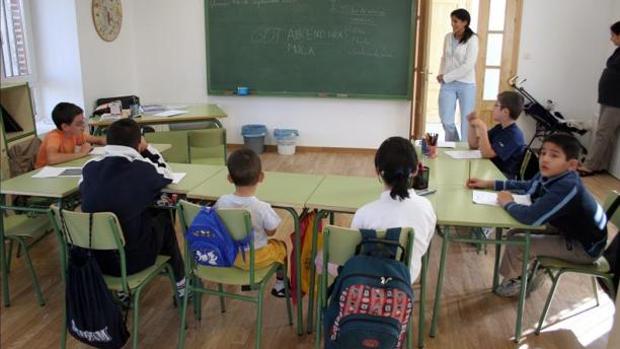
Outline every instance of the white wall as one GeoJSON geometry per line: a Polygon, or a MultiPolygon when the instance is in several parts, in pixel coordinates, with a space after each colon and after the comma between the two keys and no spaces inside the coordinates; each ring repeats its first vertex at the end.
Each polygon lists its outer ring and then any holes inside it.
{"type": "MultiPolygon", "coordinates": [[[[524,0],[518,67],[518,75],[528,79],[524,86],[535,98],[544,103],[548,99],[554,100],[557,109],[568,119],[587,121],[592,128],[596,123],[595,118],[598,112],[597,96],[598,90],[598,80],[608,57],[612,52],[614,47],[609,40],[609,26],[619,19],[620,1],[614,0],[599,0],[595,1],[581,0],[524,0]]],[[[526,116],[519,123],[529,136],[533,133],[533,120],[526,116]]],[[[587,145],[590,137],[585,137],[583,142],[587,145]]]]}
{"type": "Polygon", "coordinates": [[[169,1],[161,0],[135,0],[134,27],[137,59],[136,64],[139,95],[143,103],[164,102],[184,103],[199,102],[218,103],[230,117],[224,121],[230,143],[242,143],[239,126],[249,123],[265,123],[269,128],[280,127],[292,127],[300,130],[299,144],[309,146],[376,148],[385,138],[395,135],[407,136],[409,124],[409,101],[347,100],[304,98],[240,97],[208,96],[206,84],[206,63],[204,0],[169,1]]]}
{"type": "Polygon", "coordinates": [[[30,1],[30,8],[33,45],[35,52],[37,78],[36,89],[36,103],[39,116],[49,117],[54,106],[61,101],[70,101],[79,105],[83,105],[84,99],[81,65],[78,41],[78,31],[76,17],[76,0],[57,0],[55,1],[30,1]]]}
{"type": "Polygon", "coordinates": [[[133,25],[136,17],[140,17],[140,14],[135,14],[133,10],[133,0],[122,0],[123,18],[121,30],[117,38],[112,42],[107,42],[101,39],[95,29],[92,18],[91,1],[75,0],[76,5],[80,60],[83,80],[84,108],[87,114],[91,114],[96,99],[103,97],[108,97],[134,94],[137,89],[136,78],[136,56],[140,52],[135,50],[133,25]]]}

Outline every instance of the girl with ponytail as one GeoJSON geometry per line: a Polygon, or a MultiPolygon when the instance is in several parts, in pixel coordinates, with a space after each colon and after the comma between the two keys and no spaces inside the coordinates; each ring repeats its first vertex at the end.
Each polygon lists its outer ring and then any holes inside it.
{"type": "Polygon", "coordinates": [[[421,257],[425,254],[435,229],[436,217],[431,204],[426,198],[417,195],[411,187],[412,179],[416,172],[418,165],[415,149],[410,141],[401,137],[390,137],[382,143],[375,156],[375,168],[380,181],[384,184],[384,191],[378,200],[371,202],[358,209],[353,218],[351,227],[355,229],[368,229],[383,230],[393,227],[413,227],[415,235],[411,264],[411,281],[415,281],[419,274],[421,266],[421,257]]]}
{"type": "Polygon", "coordinates": [[[444,41],[444,48],[437,80],[441,85],[439,96],[439,114],[445,133],[445,141],[452,141],[467,140],[467,124],[466,116],[474,110],[476,90],[475,79],[475,69],[478,53],[478,38],[470,27],[471,17],[468,11],[464,9],[457,9],[450,14],[453,31],[447,34],[444,41]],[[458,99],[461,119],[460,128],[460,138],[455,123],[455,111],[458,99]]]}

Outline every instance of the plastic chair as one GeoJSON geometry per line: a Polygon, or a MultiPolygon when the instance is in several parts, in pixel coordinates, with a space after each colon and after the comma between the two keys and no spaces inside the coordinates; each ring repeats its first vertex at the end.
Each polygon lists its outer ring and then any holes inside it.
{"type": "Polygon", "coordinates": [[[32,213],[36,213],[36,215],[24,214],[6,216],[1,213],[0,224],[3,224],[3,228],[0,232],[0,241],[2,241],[3,255],[5,259],[1,263],[3,298],[4,307],[10,306],[9,284],[8,275],[10,272],[13,246],[14,242],[18,244],[18,252],[23,253],[27,267],[31,275],[33,285],[39,306],[45,305],[45,301],[29,253],[29,251],[34,245],[45,237],[46,233],[53,229],[48,216],[48,209],[25,207],[4,207],[3,205],[2,210],[9,209],[15,211],[22,211],[32,213]],[[7,254],[5,251],[5,241],[9,242],[7,254]]]}
{"type": "MultiPolygon", "coordinates": [[[[115,214],[109,212],[93,213],[92,236],[92,250],[117,250],[120,259],[121,277],[102,275],[109,289],[113,291],[121,291],[131,296],[133,314],[132,347],[137,349],[139,336],[139,303],[141,292],[147,284],[160,274],[165,273],[171,282],[173,294],[176,298],[176,283],[170,265],[168,264],[169,256],[159,255],[153,265],[135,274],[127,275],[126,268],[126,260],[124,246],[125,242],[121,227],[115,214]]],[[[77,246],[84,248],[89,248],[88,238],[89,234],[88,224],[89,220],[89,213],[62,210],[67,230],[63,226],[60,214],[60,209],[54,205],[50,213],[58,239],[61,243],[61,259],[63,280],[66,280],[68,256],[67,251],[69,243],[65,236],[70,235],[71,241],[77,246]]],[[[66,318],[66,302],[62,319],[62,328],[61,347],[66,348],[67,323],[66,318]]]]}
{"type": "MultiPolygon", "coordinates": [[[[315,348],[321,348],[322,337],[321,339],[323,311],[327,305],[327,299],[326,297],[328,286],[333,280],[328,280],[329,276],[328,271],[328,264],[332,263],[340,266],[345,264],[351,257],[355,255],[356,246],[362,241],[361,233],[357,230],[331,225],[327,225],[323,231],[323,262],[318,295],[319,309],[315,326],[315,348]]],[[[405,246],[405,259],[407,267],[409,267],[412,253],[414,237],[414,231],[410,228],[401,228],[400,243],[405,246]]],[[[412,319],[408,323],[406,348],[412,348],[413,338],[412,319]]],[[[378,231],[376,236],[380,238],[385,237],[385,231],[378,231]]],[[[400,258],[400,250],[396,257],[400,258]]],[[[419,323],[424,323],[421,319],[419,323]]]]}
{"type": "Polygon", "coordinates": [[[188,132],[189,151],[190,157],[190,163],[213,165],[225,165],[226,157],[226,130],[222,128],[213,128],[208,130],[192,131],[188,132]]]}
{"type": "MultiPolygon", "coordinates": [[[[201,297],[202,293],[219,296],[221,312],[225,312],[224,296],[230,298],[257,304],[257,312],[255,348],[261,348],[262,328],[262,318],[264,291],[267,281],[275,274],[278,269],[282,270],[286,275],[287,267],[286,258],[283,264],[274,263],[269,267],[258,269],[254,268],[254,245],[250,243],[249,255],[250,267],[249,272],[235,267],[209,267],[195,264],[193,257],[185,257],[186,280],[190,280],[188,286],[194,297],[194,314],[196,318],[201,319],[201,297]],[[258,290],[257,296],[248,296],[225,292],[222,284],[233,285],[249,285],[252,290],[258,290]],[[201,284],[203,280],[219,284],[217,289],[206,288],[201,284]]],[[[217,209],[218,214],[235,240],[245,239],[252,231],[251,217],[249,211],[242,209],[217,209]]],[[[181,224],[184,234],[201,207],[181,199],[178,206],[181,224]]],[[[186,314],[188,299],[184,298],[181,312],[182,316],[178,348],[184,348],[186,331],[186,314]]],[[[287,286],[285,291],[289,324],[292,325],[292,315],[290,297],[287,286]]],[[[192,256],[187,243],[185,243],[185,256],[192,256]]],[[[285,285],[288,285],[288,276],[285,277],[285,285]]]]}
{"type": "Polygon", "coordinates": [[[167,162],[185,163],[189,163],[189,149],[187,135],[187,131],[166,131],[162,132],[146,133],[144,136],[149,143],[162,143],[172,145],[171,149],[166,150],[163,154],[167,162]]]}
{"type": "Polygon", "coordinates": [[[529,180],[535,176],[539,172],[539,168],[538,157],[533,149],[528,147],[524,151],[523,156],[519,170],[518,176],[517,180],[529,180]]]}
{"type": "MultiPolygon", "coordinates": [[[[596,278],[600,278],[613,295],[616,291],[613,279],[613,275],[610,271],[610,267],[608,261],[603,257],[601,257],[591,264],[579,264],[552,257],[539,256],[536,260],[533,275],[535,275],[539,268],[545,268],[553,282],[547,298],[535,333],[540,334],[541,330],[559,281],[560,277],[565,273],[577,273],[592,276],[592,285],[597,307],[599,304],[598,291],[596,278]]],[[[612,191],[606,198],[604,206],[608,220],[618,227],[620,227],[620,210],[617,208],[620,203],[620,192],[612,191]]]]}

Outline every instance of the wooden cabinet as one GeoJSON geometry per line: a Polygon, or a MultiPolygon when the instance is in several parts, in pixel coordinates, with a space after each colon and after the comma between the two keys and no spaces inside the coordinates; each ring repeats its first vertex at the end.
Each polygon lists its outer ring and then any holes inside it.
{"type": "Polygon", "coordinates": [[[36,136],[36,126],[29,85],[25,83],[19,84],[3,84],[0,90],[0,103],[4,109],[0,109],[1,127],[0,137],[1,157],[0,162],[2,179],[9,178],[9,168],[7,151],[12,145],[36,136]],[[17,132],[7,132],[11,130],[5,130],[5,111],[17,123],[22,130],[17,132]]]}

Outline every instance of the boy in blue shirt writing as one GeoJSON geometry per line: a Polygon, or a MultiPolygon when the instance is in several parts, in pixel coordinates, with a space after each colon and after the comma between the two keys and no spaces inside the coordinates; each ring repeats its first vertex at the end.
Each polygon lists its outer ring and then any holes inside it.
{"type": "Polygon", "coordinates": [[[492,114],[493,121],[499,123],[487,131],[487,125],[472,112],[467,118],[469,123],[468,142],[471,149],[479,149],[483,157],[489,159],[505,174],[507,178],[513,179],[517,177],[525,148],[525,144],[523,132],[517,126],[516,122],[523,109],[524,100],[522,96],[515,92],[511,91],[504,91],[498,95],[492,114]]]}
{"type": "MultiPolygon", "coordinates": [[[[471,188],[482,188],[498,190],[498,203],[513,217],[521,223],[535,226],[546,225],[547,229],[543,233],[531,235],[530,256],[532,260],[539,255],[563,259],[570,262],[586,264],[592,263],[601,256],[607,241],[607,219],[603,209],[595,200],[583,185],[577,171],[581,147],[578,141],[571,135],[559,133],[547,137],[543,143],[539,160],[540,173],[528,181],[493,181],[471,178],[466,185],[471,188]],[[533,205],[527,206],[515,203],[510,191],[529,194],[533,205]]],[[[521,282],[521,268],[523,260],[522,246],[508,245],[501,262],[500,273],[504,278],[502,283],[495,291],[499,296],[510,297],[519,294],[521,282]]],[[[508,238],[514,238],[524,234],[521,229],[513,229],[508,232],[508,238]]],[[[540,285],[541,277],[533,281],[532,290],[540,285]]]]}

